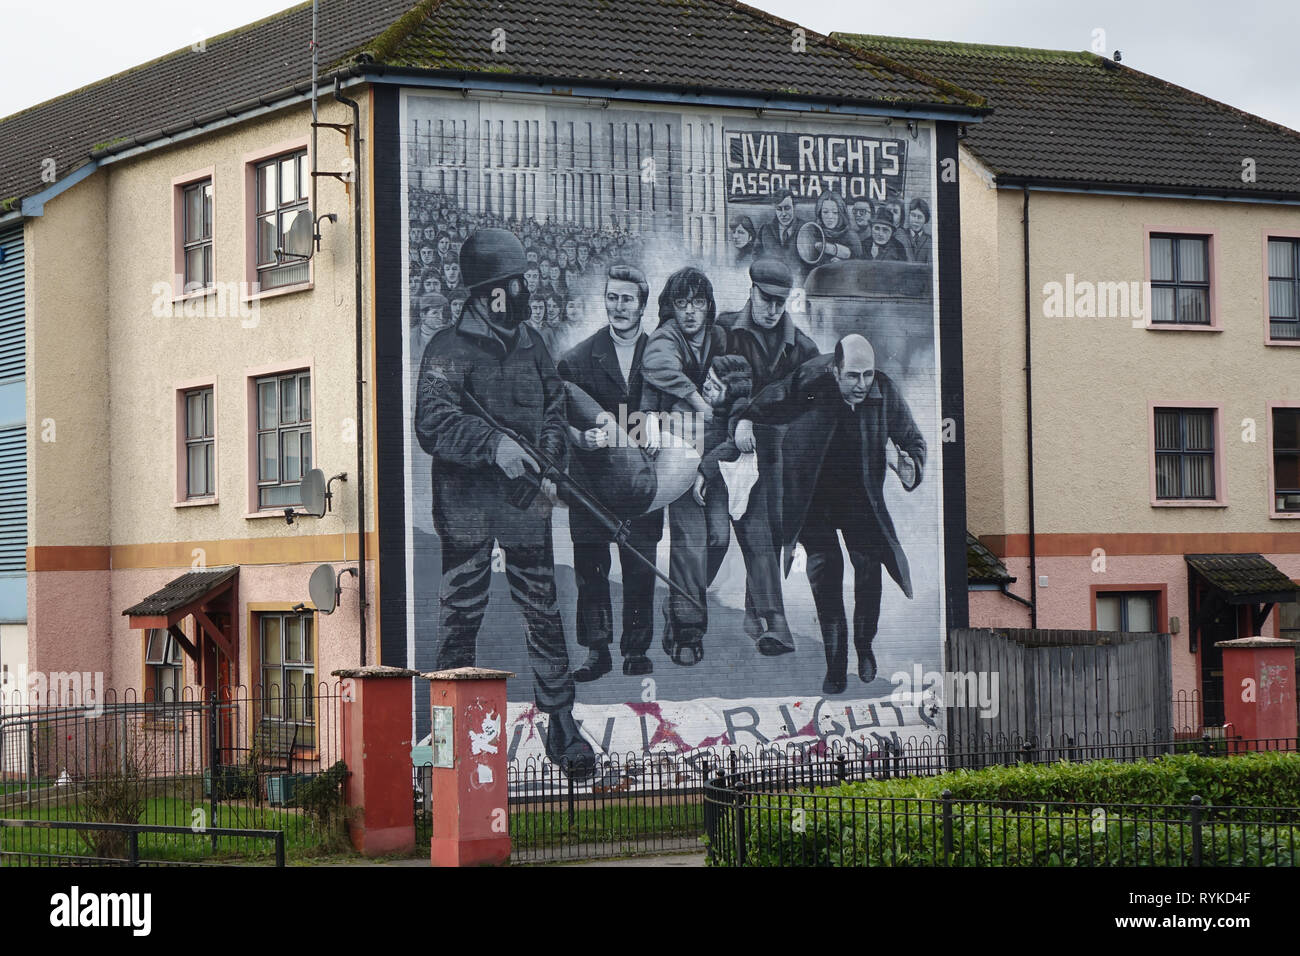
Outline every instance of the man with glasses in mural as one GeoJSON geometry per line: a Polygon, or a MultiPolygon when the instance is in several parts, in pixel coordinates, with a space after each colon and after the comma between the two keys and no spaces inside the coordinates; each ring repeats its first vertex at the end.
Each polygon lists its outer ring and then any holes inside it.
{"type": "MultiPolygon", "coordinates": [[[[688,266],[670,275],[659,298],[659,326],[649,337],[642,358],[642,409],[649,412],[674,414],[687,433],[661,439],[665,440],[702,441],[702,424],[712,418],[713,408],[700,392],[714,357],[726,353],[727,335],[715,322],[716,309],[712,285],[702,271],[688,266]]],[[[721,564],[730,541],[730,527],[726,509],[705,509],[688,491],[669,505],[670,553],[670,576],[692,599],[672,590],[665,604],[664,649],[677,665],[691,666],[703,659],[703,637],[707,627],[706,591],[721,564]]]]}
{"type": "Polygon", "coordinates": [[[510,593],[523,615],[537,709],[549,715],[545,747],[548,756],[574,777],[588,777],[594,770],[594,754],[573,719],[574,688],[557,600],[551,519],[556,493],[553,482],[543,479],[540,494],[520,496],[521,487],[542,472],[538,460],[501,429],[490,424],[484,413],[531,444],[553,462],[563,464],[567,450],[566,391],[546,348],[527,326],[529,294],[523,277],[528,264],[520,241],[502,229],[478,229],[460,250],[459,269],[469,295],[456,325],[436,333],[425,351],[419,374],[415,429],[421,447],[432,457],[433,519],[443,549],[437,669],[473,666],[477,663],[477,637],[489,599],[494,546],[502,551],[510,593]]]}

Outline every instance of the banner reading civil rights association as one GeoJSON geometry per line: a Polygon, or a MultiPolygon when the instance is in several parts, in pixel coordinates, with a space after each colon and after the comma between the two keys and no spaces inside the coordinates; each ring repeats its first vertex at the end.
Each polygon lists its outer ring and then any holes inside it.
{"type": "Polygon", "coordinates": [[[761,131],[728,129],[725,134],[727,196],[730,202],[762,202],[781,190],[789,190],[796,199],[815,199],[825,192],[837,192],[849,202],[865,199],[874,202],[896,199],[905,191],[906,145],[904,140],[845,134],[761,131]]]}

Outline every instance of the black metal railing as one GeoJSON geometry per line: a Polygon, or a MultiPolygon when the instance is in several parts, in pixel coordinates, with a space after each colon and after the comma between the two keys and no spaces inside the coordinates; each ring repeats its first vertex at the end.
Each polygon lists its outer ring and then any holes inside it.
{"type": "MultiPolygon", "coordinates": [[[[876,759],[837,753],[796,760],[771,756],[746,768],[731,761],[717,767],[703,789],[705,842],[712,866],[906,866],[910,865],[985,866],[1300,866],[1300,807],[1209,806],[1197,795],[1184,804],[1153,804],[956,798],[946,789],[939,798],[817,793],[847,782],[938,774],[987,753],[948,754],[949,763],[905,754],[876,759]]],[[[1136,762],[1176,752],[1213,757],[1260,751],[1300,752],[1297,738],[1250,740],[1205,737],[1200,740],[1067,747],[1073,759],[1136,762]]],[[[1046,756],[1064,748],[1026,744],[1002,752],[1019,754],[1017,762],[1052,763],[1046,756]]]]}
{"type": "Polygon", "coordinates": [[[285,835],[283,831],[222,828],[202,829],[175,826],[24,819],[0,819],[0,865],[43,866],[210,866],[262,862],[277,867],[285,867],[285,835]]]}
{"type": "MultiPolygon", "coordinates": [[[[1096,734],[1088,736],[1036,739],[997,736],[966,740],[942,736],[900,739],[837,740],[753,748],[717,747],[684,753],[601,755],[593,778],[575,781],[546,759],[517,760],[509,765],[509,826],[515,862],[545,862],[703,849],[706,835],[716,830],[718,813],[730,812],[734,806],[717,795],[718,779],[739,780],[773,794],[819,789],[850,781],[933,776],[954,770],[1028,763],[1041,764],[1103,760],[1138,762],[1178,753],[1223,757],[1258,750],[1297,751],[1300,741],[1295,738],[1250,741],[1205,735],[1195,740],[1156,740],[1130,734],[1096,734]]],[[[418,846],[427,846],[436,809],[430,797],[432,766],[413,766],[413,793],[418,846]]]]}
{"type": "Polygon", "coordinates": [[[208,835],[208,855],[217,850],[216,830],[284,831],[288,852],[295,855],[323,852],[342,846],[342,782],[338,771],[325,775],[342,757],[339,683],[323,683],[302,688],[228,686],[207,697],[191,688],[175,699],[159,700],[132,690],[91,693],[54,693],[28,699],[8,698],[0,706],[0,817],[16,819],[197,828],[208,835]]]}
{"type": "Polygon", "coordinates": [[[1198,795],[1185,804],[1139,804],[957,799],[947,790],[940,798],[855,796],[763,791],[720,779],[706,789],[708,859],[714,866],[1300,866],[1300,809],[1264,807],[1208,807],[1198,795]]]}
{"type": "Polygon", "coordinates": [[[1178,690],[1171,703],[1174,736],[1179,739],[1201,736],[1208,732],[1212,737],[1222,735],[1224,731],[1221,722],[1224,706],[1221,692],[1217,694],[1205,695],[1200,689],[1178,690]]]}

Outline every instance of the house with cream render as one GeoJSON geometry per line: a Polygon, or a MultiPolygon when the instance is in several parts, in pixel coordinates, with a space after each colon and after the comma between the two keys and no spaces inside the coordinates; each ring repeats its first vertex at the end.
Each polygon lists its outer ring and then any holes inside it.
{"type": "MultiPolygon", "coordinates": [[[[374,660],[374,521],[363,522],[365,471],[374,467],[360,382],[367,377],[369,314],[357,291],[369,245],[353,146],[369,149],[369,101],[353,76],[322,85],[316,126],[311,105],[310,3],[0,120],[4,320],[16,316],[8,296],[12,262],[20,263],[18,395],[25,401],[25,633],[21,648],[4,643],[32,689],[81,689],[70,675],[143,700],[189,697],[223,686],[275,686],[309,695],[336,668],[374,660]],[[331,479],[331,507],[323,517],[303,516],[299,482],[314,467],[331,479]],[[309,595],[309,576],[323,563],[341,570],[338,609],[319,614],[309,595]]],[[[319,57],[332,64],[408,8],[406,2],[324,4],[319,57]]]]}
{"type": "MultiPolygon", "coordinates": [[[[889,491],[911,510],[918,596],[891,589],[892,606],[900,641],[916,638],[940,665],[944,626],[966,624],[963,449],[943,444],[945,421],[962,426],[958,182],[939,163],[956,155],[957,129],[988,114],[982,99],[954,85],[728,0],[614,0],[598,5],[608,20],[596,27],[590,0],[490,6],[459,0],[322,0],[317,28],[320,84],[313,105],[310,2],[0,120],[0,327],[21,301],[22,363],[0,367],[0,482],[4,481],[7,370],[25,407],[25,559],[18,575],[28,678],[99,674],[107,687],[158,701],[239,685],[305,693],[339,668],[380,663],[432,669],[440,569],[429,514],[429,459],[412,437],[412,347],[425,304],[412,287],[424,242],[468,240],[468,224],[513,228],[561,249],[580,240],[635,255],[652,230],[675,265],[717,262],[718,307],[743,307],[752,283],[731,255],[728,209],[772,219],[776,178],[799,191],[799,217],[810,223],[822,189],[930,197],[932,256],[878,295],[916,334],[892,340],[889,362],[917,355],[914,411],[929,448],[923,483],[889,491]],[[315,469],[324,474],[329,507],[312,515],[302,482],[315,469]],[[324,564],[338,587],[337,607],[327,614],[310,582],[324,564]],[[609,28],[628,24],[631,54],[609,28]]],[[[492,553],[493,602],[479,643],[515,656],[525,710],[537,628],[522,629],[510,600],[518,582],[492,553]]],[[[742,697],[737,713],[698,708],[731,734],[761,708],[774,726],[781,718],[777,691],[723,693],[656,649],[656,677],[681,676],[683,698],[742,697]]],[[[711,646],[708,663],[780,684],[795,668],[763,661],[742,629],[744,570],[730,576],[737,626],[711,646]]],[[[808,687],[821,688],[826,669],[802,569],[804,620],[808,687]]],[[[851,303],[861,292],[829,253],[814,298],[851,303]]],[[[571,621],[573,576],[567,530],[556,541],[560,602],[571,621]]],[[[597,704],[625,709],[643,700],[640,680],[610,690],[597,704]]],[[[829,353],[838,334],[828,305],[818,346],[829,353]]],[[[603,329],[602,285],[584,314],[603,329]]],[[[447,269],[440,284],[451,300],[460,272],[447,269]]],[[[0,611],[8,567],[0,537],[0,611]]]]}
{"type": "Polygon", "coordinates": [[[1114,55],[846,35],[840,37],[986,96],[995,112],[960,141],[968,526],[972,533],[971,625],[1171,632],[1175,726],[1193,731],[1223,723],[1222,653],[1215,643],[1246,636],[1300,637],[1295,581],[1300,579],[1300,207],[1300,134],[1138,71],[1114,55]]]}
{"type": "Polygon", "coordinates": [[[728,240],[716,132],[741,115],[891,123],[914,139],[932,123],[941,160],[951,131],[960,182],[960,260],[937,283],[947,330],[941,420],[961,425],[945,452],[945,504],[947,584],[969,575],[970,591],[946,596],[946,623],[975,625],[1171,632],[1177,724],[1193,728],[1222,722],[1221,639],[1300,630],[1293,580],[1300,578],[1300,389],[1291,373],[1300,340],[1300,135],[1094,54],[851,36],[811,40],[812,59],[766,62],[766,79],[718,74],[715,63],[787,44],[792,26],[738,4],[701,0],[669,11],[700,18],[686,34],[661,3],[619,0],[645,62],[638,83],[584,59],[583,3],[547,5],[546,35],[527,36],[532,13],[503,6],[513,46],[479,48],[495,29],[471,3],[397,0],[324,0],[318,27],[322,82],[313,123],[309,3],[0,120],[0,668],[33,675],[101,674],[110,686],[163,697],[231,684],[306,687],[357,663],[417,664],[408,627],[410,523],[399,487],[407,434],[379,395],[402,396],[401,353],[405,286],[399,171],[408,162],[475,211],[509,218],[525,207],[578,223],[611,213],[681,223],[683,246],[702,255],[728,240]],[[634,189],[635,137],[656,127],[623,115],[616,162],[613,121],[576,162],[580,137],[541,125],[559,106],[604,111],[613,103],[686,111],[651,152],[674,172],[662,200],[634,189]],[[486,138],[472,161],[448,148],[470,114],[516,149],[509,157],[486,138]],[[336,574],[339,607],[327,615],[313,604],[309,579],[322,564],[336,574]],[[305,515],[299,482],[314,468],[328,480],[330,508],[305,515]],[[668,54],[698,35],[692,62],[674,67],[668,54]],[[401,129],[413,90],[426,97],[401,129]]]}

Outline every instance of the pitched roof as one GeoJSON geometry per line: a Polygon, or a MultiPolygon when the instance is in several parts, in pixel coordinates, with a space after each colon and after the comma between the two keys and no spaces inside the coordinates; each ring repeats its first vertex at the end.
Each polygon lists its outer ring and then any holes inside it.
{"type": "MultiPolygon", "coordinates": [[[[873,54],[806,31],[806,52],[792,52],[792,24],[731,0],[420,0],[320,0],[319,12],[321,74],[351,64],[354,55],[365,51],[376,61],[368,70],[381,74],[385,66],[491,76],[513,74],[552,80],[702,88],[976,112],[984,111],[980,97],[873,54]],[[505,29],[506,51],[492,52],[493,29],[505,29]]],[[[198,127],[304,92],[310,80],[311,3],[307,2],[205,42],[201,53],[185,48],[0,120],[0,202],[32,195],[49,185],[41,180],[43,159],[54,159],[59,180],[86,163],[93,151],[114,152],[198,127]]]]}
{"type": "Polygon", "coordinates": [[[1279,198],[1300,196],[1300,133],[1092,53],[835,33],[831,36],[850,44],[860,44],[880,54],[986,96],[994,111],[988,119],[970,127],[963,144],[1007,185],[1028,181],[1065,185],[1279,198]],[[1255,182],[1242,182],[1243,158],[1255,159],[1255,182]]]}
{"type": "Polygon", "coordinates": [[[161,616],[188,605],[199,599],[224,582],[238,574],[239,566],[226,566],[207,569],[191,571],[171,581],[163,587],[122,612],[123,616],[161,616]]]}
{"type": "Polygon", "coordinates": [[[788,94],[859,102],[973,108],[983,107],[982,98],[868,51],[803,30],[805,49],[795,50],[795,24],[732,0],[427,0],[409,17],[364,49],[377,61],[397,67],[532,76],[613,83],[788,94]]]}
{"type": "MultiPolygon", "coordinates": [[[[165,130],[173,133],[192,126],[196,117],[208,122],[258,106],[259,98],[311,80],[311,5],[309,1],[205,42],[201,53],[187,47],[0,120],[0,200],[31,195],[49,185],[41,181],[41,161],[54,158],[59,179],[83,165],[94,147],[156,138],[165,130]]],[[[324,67],[383,30],[412,5],[413,0],[321,0],[319,12],[320,62],[324,67]]]]}
{"type": "Polygon", "coordinates": [[[968,530],[966,537],[968,584],[992,584],[999,585],[1012,583],[1017,579],[1009,574],[1008,570],[1001,560],[972,534],[968,530]]]}
{"type": "Polygon", "coordinates": [[[1186,563],[1212,587],[1221,592],[1231,604],[1246,603],[1293,602],[1297,597],[1297,586],[1279,569],[1260,554],[1197,554],[1185,556],[1186,563]]]}

